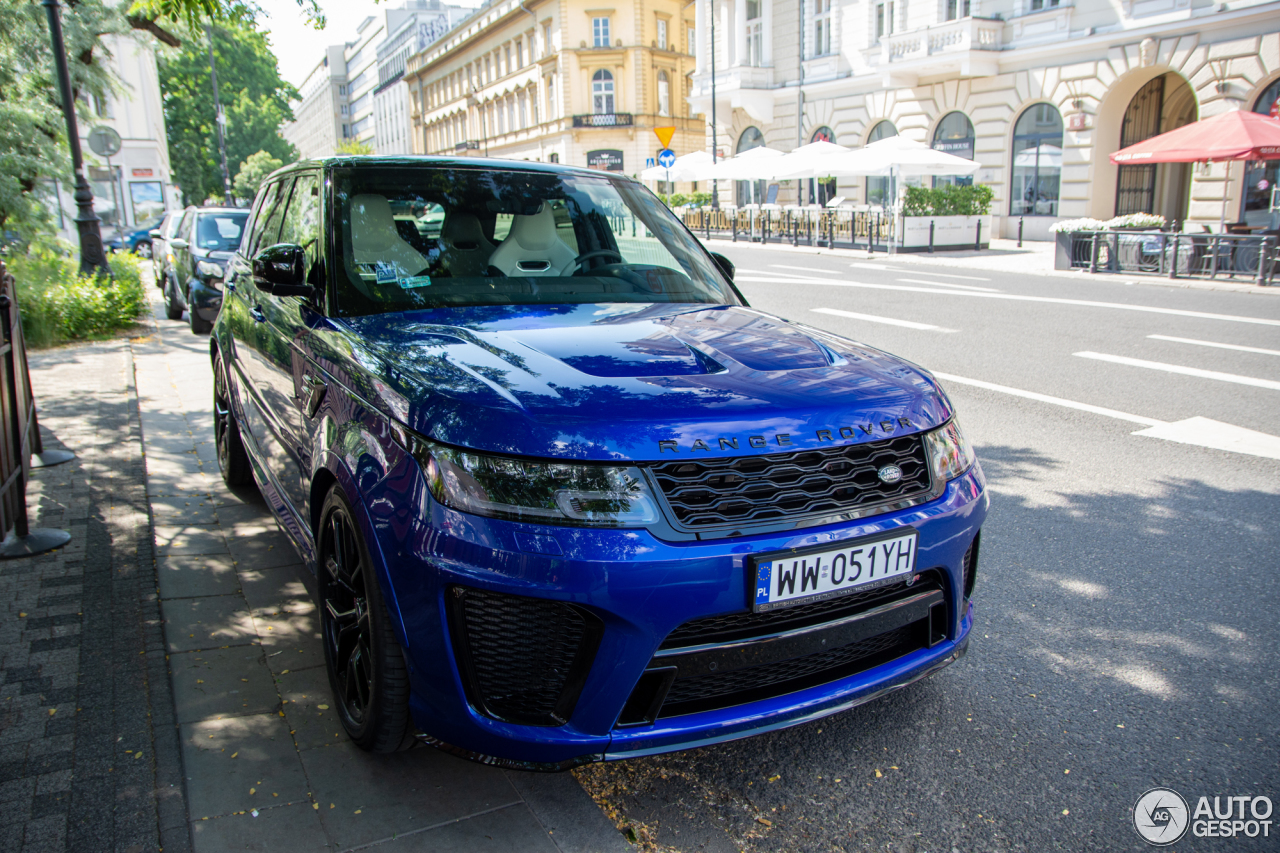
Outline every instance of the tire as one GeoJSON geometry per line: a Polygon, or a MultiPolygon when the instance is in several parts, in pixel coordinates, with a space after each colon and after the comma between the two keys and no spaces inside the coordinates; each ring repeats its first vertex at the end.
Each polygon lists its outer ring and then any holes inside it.
{"type": "Polygon", "coordinates": [[[152,259],[152,243],[149,241],[143,241],[138,244],[136,248],[135,253],[144,259],[152,259]]]}
{"type": "Polygon", "coordinates": [[[178,300],[176,292],[176,287],[170,282],[165,288],[166,315],[168,319],[178,321],[182,320],[183,310],[183,306],[178,300]]]}
{"type": "Polygon", "coordinates": [[[190,329],[193,334],[200,335],[206,335],[210,333],[212,328],[212,322],[205,321],[198,316],[194,303],[194,299],[188,298],[188,313],[190,329]]]}
{"type": "Polygon", "coordinates": [[[330,490],[323,504],[319,534],[319,577],[321,629],[326,665],[339,718],[350,739],[360,748],[374,753],[391,753],[409,748],[415,741],[409,711],[409,681],[401,647],[395,638],[369,554],[345,496],[336,484],[330,490]]]}
{"type": "Polygon", "coordinates": [[[225,364],[220,355],[215,355],[214,395],[213,406],[215,422],[215,443],[220,471],[225,484],[233,487],[247,485],[252,482],[250,463],[231,406],[230,391],[225,364]]]}

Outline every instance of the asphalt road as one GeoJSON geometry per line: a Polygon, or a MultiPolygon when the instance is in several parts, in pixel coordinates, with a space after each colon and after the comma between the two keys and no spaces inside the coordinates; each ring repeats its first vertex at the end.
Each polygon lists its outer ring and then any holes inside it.
{"type": "MultiPolygon", "coordinates": [[[[714,244],[738,265],[738,284],[754,307],[891,351],[940,374],[983,465],[992,497],[975,592],[976,624],[968,656],[936,676],[870,705],[806,726],[702,750],[581,770],[578,776],[643,837],[678,851],[862,851],[1146,850],[1132,823],[1133,803],[1147,789],[1163,785],[1181,793],[1195,810],[1198,797],[1264,795],[1280,806],[1280,702],[1275,654],[1280,645],[1280,462],[1273,454],[1280,443],[1233,427],[1280,437],[1280,296],[1183,289],[1061,276],[1033,276],[787,253],[714,244]],[[1266,350],[1259,352],[1158,339],[1151,335],[1266,350]],[[1151,428],[1198,444],[1132,434],[1151,428]],[[1213,448],[1233,443],[1273,458],[1213,448]],[[1215,372],[1217,377],[1170,372],[1169,367],[1215,372]]],[[[1268,839],[1185,838],[1171,850],[1280,850],[1278,809],[1268,839]]]]}

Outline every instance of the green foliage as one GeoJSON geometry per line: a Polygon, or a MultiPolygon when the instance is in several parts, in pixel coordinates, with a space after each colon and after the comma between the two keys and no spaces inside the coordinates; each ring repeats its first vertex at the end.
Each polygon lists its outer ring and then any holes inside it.
{"type": "Polygon", "coordinates": [[[903,214],[907,216],[968,216],[985,215],[989,213],[993,197],[992,188],[986,185],[977,184],[969,186],[953,185],[946,185],[936,188],[906,186],[903,214]]]}
{"type": "Polygon", "coordinates": [[[269,174],[283,166],[283,162],[279,159],[272,157],[268,152],[260,150],[241,163],[233,182],[234,190],[237,196],[247,199],[253,199],[262,183],[269,174]]]}
{"type": "Polygon", "coordinates": [[[340,155],[371,155],[375,153],[373,147],[367,143],[361,142],[354,139],[345,139],[336,146],[336,153],[340,155]]]}
{"type": "MultiPolygon", "coordinates": [[[[65,147],[65,127],[53,69],[51,44],[45,9],[36,2],[0,1],[0,230],[15,230],[30,234],[48,227],[45,178],[68,179],[68,159],[65,147]]],[[[125,32],[129,28],[117,11],[100,0],[83,0],[60,8],[73,91],[79,96],[107,94],[116,83],[103,60],[108,56],[101,39],[102,35],[125,32]]]]}
{"type": "Polygon", "coordinates": [[[29,346],[39,348],[69,341],[101,337],[132,325],[146,308],[146,292],[141,280],[140,259],[128,254],[117,254],[109,258],[112,277],[81,276],[78,272],[78,259],[45,250],[34,249],[6,260],[15,278],[24,334],[29,346]]]}
{"type": "MultiPolygon", "coordinates": [[[[231,24],[211,28],[218,74],[219,94],[226,116],[226,143],[228,164],[246,163],[251,156],[261,151],[285,164],[298,159],[295,149],[279,133],[281,125],[293,118],[289,103],[299,93],[279,76],[278,64],[265,34],[251,24],[231,24]]],[[[183,48],[160,60],[159,68],[171,163],[176,183],[181,187],[186,203],[199,203],[208,197],[224,193],[208,52],[209,40],[203,31],[198,30],[184,37],[183,48]]]]}
{"type": "Polygon", "coordinates": [[[658,194],[659,198],[671,208],[686,206],[703,207],[711,204],[712,196],[710,192],[701,192],[686,193],[658,194]]]}
{"type": "MultiPolygon", "coordinates": [[[[253,0],[134,0],[127,13],[150,18],[165,18],[185,23],[188,27],[197,28],[205,21],[245,24],[253,20],[262,10],[253,0]]],[[[324,29],[326,20],[318,0],[296,0],[306,20],[317,29],[324,29]]]]}

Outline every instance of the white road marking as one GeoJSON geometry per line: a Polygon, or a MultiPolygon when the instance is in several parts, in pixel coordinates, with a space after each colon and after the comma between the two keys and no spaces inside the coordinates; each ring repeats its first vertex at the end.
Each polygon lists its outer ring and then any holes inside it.
{"type": "Polygon", "coordinates": [[[1165,372],[1274,390],[1280,390],[1280,381],[1270,380],[1196,368],[1113,355],[1085,351],[1072,354],[1079,357],[1123,365],[1157,370],[1165,372]]]}
{"type": "Polygon", "coordinates": [[[865,314],[830,308],[812,308],[812,312],[890,325],[919,330],[930,330],[951,333],[958,330],[945,328],[934,325],[874,315],[865,314]]]}
{"type": "Polygon", "coordinates": [[[1272,459],[1280,460],[1280,437],[1267,434],[1202,417],[1194,417],[1171,423],[1115,410],[960,376],[934,372],[934,376],[943,381],[966,385],[1144,425],[1146,429],[1135,431],[1132,435],[1157,438],[1192,445],[1272,459]]]}
{"type": "Polygon", "coordinates": [[[924,275],[943,278],[954,278],[964,280],[968,280],[990,282],[991,278],[963,275],[937,273],[935,272],[922,270],[918,268],[910,270],[895,268],[892,270],[899,273],[911,273],[919,275],[924,275]]]}
{"type": "Polygon", "coordinates": [[[908,283],[925,284],[940,287],[958,288],[968,290],[982,292],[995,293],[1002,292],[997,289],[968,285],[957,284],[949,282],[938,282],[919,279],[900,278],[896,281],[908,283]]]}
{"type": "Polygon", "coordinates": [[[968,291],[933,289],[911,286],[817,279],[762,277],[743,276],[740,280],[763,283],[798,283],[859,288],[877,290],[887,290],[1019,301],[1106,308],[1158,314],[1271,326],[1280,326],[1280,320],[1149,306],[1051,297],[1027,296],[1004,293],[985,293],[968,291]]]}
{"type": "Polygon", "coordinates": [[[1151,339],[1174,342],[1253,353],[1280,356],[1280,351],[1261,348],[1184,338],[1154,334],[1146,336],[1151,339]]]}
{"type": "Polygon", "coordinates": [[[783,265],[771,264],[770,267],[778,269],[799,270],[803,272],[818,273],[829,275],[838,275],[843,274],[839,271],[832,271],[803,267],[783,265]]]}

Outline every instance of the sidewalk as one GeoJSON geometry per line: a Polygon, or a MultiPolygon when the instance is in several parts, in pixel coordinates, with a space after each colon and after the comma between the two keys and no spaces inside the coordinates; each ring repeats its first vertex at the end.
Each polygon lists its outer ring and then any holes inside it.
{"type": "Polygon", "coordinates": [[[295,553],[253,488],[233,493],[222,484],[214,455],[208,339],[166,319],[153,290],[154,314],[147,336],[36,354],[30,363],[47,447],[67,446],[79,456],[67,465],[35,472],[28,491],[33,526],[63,527],[73,534],[71,544],[49,555],[0,563],[0,594],[9,613],[0,625],[0,837],[10,838],[6,851],[339,851],[346,850],[589,853],[631,849],[570,774],[532,774],[478,765],[423,746],[392,756],[370,756],[349,744],[332,710],[315,609],[295,553]]]}

